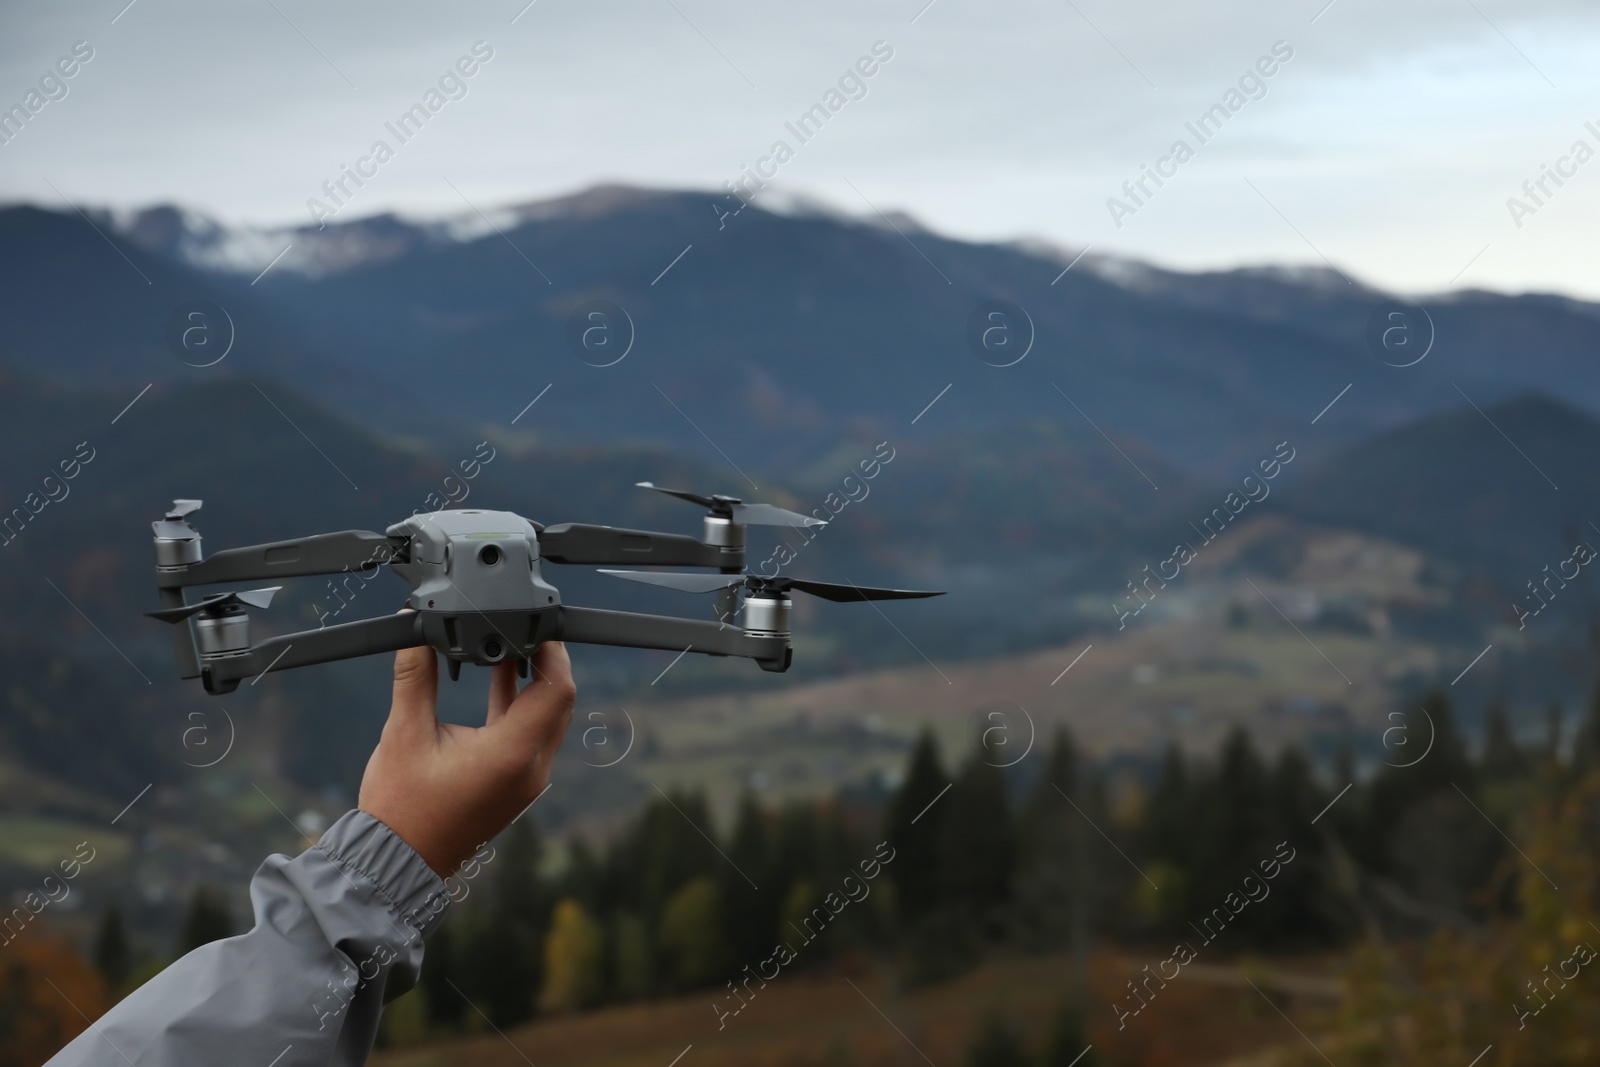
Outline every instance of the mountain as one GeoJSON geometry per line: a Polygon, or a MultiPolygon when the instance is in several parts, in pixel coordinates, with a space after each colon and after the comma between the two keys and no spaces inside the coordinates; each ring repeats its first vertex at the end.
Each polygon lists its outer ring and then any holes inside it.
{"type": "MultiPolygon", "coordinates": [[[[224,375],[196,385],[125,389],[59,385],[13,371],[0,374],[0,526],[0,597],[9,609],[0,624],[0,669],[16,680],[0,733],[11,752],[92,792],[124,792],[132,777],[169,774],[183,756],[184,716],[215,703],[173,676],[166,628],[142,616],[155,605],[149,525],[178,496],[206,501],[195,522],[207,551],[339,528],[381,529],[415,512],[449,504],[510,509],[542,522],[584,521],[687,532],[698,530],[699,509],[634,487],[636,481],[739,494],[835,517],[811,542],[791,531],[751,529],[750,566],[759,571],[779,541],[793,546],[789,573],[867,583],[948,588],[951,596],[915,607],[799,604],[799,653],[791,679],[937,656],[972,659],[1039,640],[1072,624],[1039,591],[1080,582],[1092,547],[1117,542],[1150,513],[1147,498],[1120,493],[1125,475],[1045,423],[893,445],[859,433],[781,483],[753,465],[761,490],[743,488],[726,466],[641,444],[545,446],[503,434],[436,443],[381,435],[276,381],[224,375]],[[93,729],[137,757],[112,776],[92,759],[72,759],[78,732],[101,720],[66,712],[64,677],[92,676],[114,722],[93,729]],[[1015,610],[1026,597],[1037,610],[1015,610]]],[[[227,699],[237,718],[276,738],[283,771],[310,783],[350,779],[378,724],[385,663],[375,659],[295,671],[227,699]]],[[[404,583],[385,575],[370,587],[313,578],[294,580],[254,625],[261,636],[393,611],[405,593],[404,583]]],[[[703,600],[552,564],[548,574],[571,603],[694,616],[710,610],[703,600]]],[[[598,698],[648,684],[672,658],[664,653],[592,648],[583,650],[587,691],[598,698]]],[[[662,691],[784,684],[737,663],[694,659],[676,668],[662,691]]],[[[1147,469],[1172,486],[1182,477],[1156,456],[1136,453],[1147,469]]],[[[466,695],[453,699],[462,715],[472,712],[466,695]]]]}
{"type": "Polygon", "coordinates": [[[1600,424],[1589,414],[1540,394],[1527,394],[1477,410],[1467,405],[1373,437],[1310,469],[1303,480],[1286,491],[1283,507],[1293,515],[1327,525],[1354,529],[1406,543],[1481,574],[1497,576],[1515,589],[1570,556],[1578,540],[1600,549],[1600,471],[1592,458],[1600,453],[1600,424]]]}
{"type": "MultiPolygon", "coordinates": [[[[184,715],[213,705],[173,679],[162,626],[141,617],[154,605],[147,523],[176,496],[207,500],[198,522],[209,549],[338,528],[378,528],[446,501],[462,462],[488,447],[495,457],[470,485],[471,502],[551,522],[579,520],[692,532],[696,509],[632,487],[639,480],[838,514],[812,543],[778,530],[751,530],[754,569],[786,541],[797,576],[946,589],[949,595],[908,608],[800,604],[795,679],[933,659],[980,659],[1109,626],[1108,596],[1216,505],[1279,440],[1301,451],[1264,506],[1304,527],[1348,529],[1417,547],[1457,587],[1487,583],[1497,615],[1525,581],[1569,555],[1569,530],[1600,519],[1589,457],[1600,442],[1600,376],[1583,359],[1599,339],[1596,308],[1576,301],[1470,293],[1427,304],[1439,331],[1435,351],[1414,368],[1384,366],[1361,340],[1367,316],[1383,297],[1326,272],[1260,270],[1189,276],[1091,256],[1077,264],[1037,248],[953,242],[901,221],[901,232],[820,212],[747,210],[718,224],[704,194],[608,189],[439,224],[380,218],[270,235],[228,229],[170,208],[122,217],[0,210],[0,434],[4,623],[0,625],[0,669],[19,679],[0,733],[13,750],[91,791],[125,792],[131,781],[69,756],[80,735],[47,729],[70,691],[58,679],[88,670],[133,719],[73,718],[72,729],[108,738],[157,780],[180,760],[184,715]],[[1012,367],[986,365],[967,344],[972,313],[991,299],[1021,304],[1037,332],[1032,350],[1012,367]],[[236,346],[214,367],[189,366],[168,345],[169,318],[191,298],[226,307],[236,346]],[[592,299],[625,306],[636,330],[627,358],[602,368],[568,348],[568,317],[592,299]]],[[[286,674],[232,700],[284,772],[307,784],[349,780],[379,723],[383,664],[372,660],[286,674]]],[[[324,582],[296,582],[260,621],[264,633],[394,609],[404,586],[389,578],[348,605],[324,582]]],[[[573,602],[695,615],[704,602],[572,569],[557,580],[573,602]]],[[[586,692],[605,697],[647,686],[672,657],[638,650],[585,650],[586,692]]],[[[679,694],[788,683],[692,656],[660,682],[679,694]]],[[[466,686],[446,697],[454,715],[471,713],[466,686]]]]}
{"type": "Polygon", "coordinates": [[[78,215],[15,207],[0,213],[0,285],[16,308],[0,325],[0,361],[57,380],[200,382],[217,370],[186,367],[166,347],[167,320],[186,298],[206,298],[228,309],[239,339],[226,365],[238,373],[278,378],[383,433],[431,436],[509,422],[548,385],[550,391],[517,428],[573,442],[652,441],[740,467],[797,468],[830,453],[842,432],[917,440],[1044,419],[1067,427],[1081,441],[1158,454],[1191,475],[1212,475],[1253,459],[1263,440],[1283,440],[1351,385],[1322,426],[1338,445],[1461,403],[1456,386],[1481,404],[1538,388],[1600,413],[1600,378],[1586,357],[1600,339],[1596,307],[1558,298],[1469,293],[1424,301],[1438,330],[1433,352],[1415,368],[1387,367],[1365,347],[1366,319],[1387,297],[1326,272],[1258,270],[1185,275],[1091,254],[1063,275],[1073,257],[1022,244],[984,244],[947,239],[902,220],[898,229],[817,210],[746,210],[720,218],[710,194],[603,187],[569,197],[428,223],[383,217],[270,233],[236,231],[169,207],[120,218],[91,212],[105,237],[78,215]],[[1015,366],[988,366],[973,346],[991,301],[1011,301],[1026,316],[1009,325],[1013,344],[1034,343],[1015,366]],[[609,343],[629,348],[620,363],[577,345],[597,300],[623,310],[602,323],[609,343]]]}

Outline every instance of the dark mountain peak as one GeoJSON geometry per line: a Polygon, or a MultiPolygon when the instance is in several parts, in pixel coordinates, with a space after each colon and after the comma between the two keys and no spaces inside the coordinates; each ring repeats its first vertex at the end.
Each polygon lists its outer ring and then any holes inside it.
{"type": "MultiPolygon", "coordinates": [[[[1486,413],[1503,427],[1507,424],[1524,425],[1531,427],[1554,425],[1576,432],[1600,433],[1600,423],[1579,409],[1545,393],[1537,391],[1522,391],[1485,408],[1486,413]]],[[[1424,420],[1423,425],[1432,420],[1424,420]]]]}
{"type": "Polygon", "coordinates": [[[1521,392],[1495,403],[1462,404],[1372,437],[1311,468],[1305,480],[1286,493],[1286,508],[1301,517],[1375,533],[1472,565],[1535,571],[1579,529],[1600,513],[1600,475],[1591,458],[1600,451],[1600,423],[1587,413],[1542,393],[1521,392]]]}

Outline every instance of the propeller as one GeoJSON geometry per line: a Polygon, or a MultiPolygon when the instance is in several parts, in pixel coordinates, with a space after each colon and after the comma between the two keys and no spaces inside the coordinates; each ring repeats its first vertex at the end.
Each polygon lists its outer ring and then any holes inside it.
{"type": "Polygon", "coordinates": [[[196,614],[204,612],[213,615],[234,614],[242,611],[244,606],[267,608],[281,585],[252,590],[238,591],[209,595],[196,604],[163,609],[146,613],[150,617],[171,623],[181,622],[196,614]]]}
{"type": "Polygon", "coordinates": [[[836,602],[846,602],[921,598],[943,595],[943,591],[925,591],[882,588],[814,581],[783,576],[769,578],[757,575],[637,571],[601,569],[600,573],[686,592],[705,593],[743,585],[751,593],[787,594],[791,589],[836,602]]]}
{"type": "Polygon", "coordinates": [[[647,480],[635,485],[707,507],[715,515],[743,525],[787,526],[797,528],[827,525],[826,521],[803,515],[787,509],[764,503],[746,504],[737,498],[721,495],[708,496],[657,486],[647,480]]]}
{"type": "Polygon", "coordinates": [[[163,519],[152,523],[152,529],[157,537],[180,540],[196,536],[196,532],[187,522],[188,516],[202,509],[202,501],[193,499],[178,499],[173,502],[173,506],[168,510],[163,519]]]}

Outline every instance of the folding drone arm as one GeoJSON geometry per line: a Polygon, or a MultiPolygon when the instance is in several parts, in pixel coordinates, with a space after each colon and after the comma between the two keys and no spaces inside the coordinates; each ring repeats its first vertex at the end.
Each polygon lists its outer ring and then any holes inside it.
{"type": "Polygon", "coordinates": [[[319,629],[266,639],[242,654],[208,659],[197,671],[208,693],[217,694],[231,693],[242,679],[276,671],[331,661],[400,650],[425,644],[420,613],[409,612],[329,626],[319,629]]]}
{"type": "MultiPolygon", "coordinates": [[[[190,586],[300,576],[356,570],[372,565],[406,561],[408,549],[404,540],[367,531],[351,530],[224,550],[206,558],[183,564],[157,567],[157,584],[164,608],[181,607],[185,602],[183,589],[190,586]]],[[[189,625],[175,626],[171,637],[180,677],[188,680],[202,675],[189,625]]]]}
{"type": "Polygon", "coordinates": [[[407,561],[407,540],[367,531],[348,530],[220,551],[204,559],[181,566],[158,568],[158,587],[164,592],[204,584],[304,576],[355,570],[371,565],[407,561]]]}
{"type": "MultiPolygon", "coordinates": [[[[792,652],[788,634],[755,634],[716,622],[562,605],[532,613],[493,613],[488,629],[511,644],[498,653],[507,658],[528,658],[541,641],[550,640],[750,658],[766,671],[783,672],[790,664],[792,652]],[[527,634],[529,638],[510,643],[509,633],[527,634]],[[553,613],[553,627],[547,619],[553,613]]],[[[266,673],[430,644],[449,630],[435,631],[433,612],[407,612],[271,638],[239,654],[206,658],[197,672],[208,692],[216,695],[234,691],[241,680],[266,673]]]]}
{"type": "Polygon", "coordinates": [[[555,639],[578,643],[647,648],[681,652],[686,651],[722,656],[735,656],[752,659],[765,671],[785,672],[791,663],[792,651],[788,633],[758,634],[719,622],[561,605],[555,639]]]}
{"type": "Polygon", "coordinates": [[[744,562],[744,546],[722,546],[707,543],[689,536],[578,523],[564,523],[543,528],[538,534],[541,560],[562,564],[611,565],[625,564],[705,567],[742,569],[744,562]]]}

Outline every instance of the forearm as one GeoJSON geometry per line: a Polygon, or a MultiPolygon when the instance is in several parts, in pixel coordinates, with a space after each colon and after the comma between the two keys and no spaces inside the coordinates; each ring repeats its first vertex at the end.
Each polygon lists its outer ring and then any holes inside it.
{"type": "Polygon", "coordinates": [[[250,886],[256,924],[248,933],[197,948],[139,988],[49,1061],[48,1067],[190,1067],[197,1064],[256,1064],[260,1067],[354,1067],[365,1062],[375,1037],[382,1004],[414,986],[423,955],[423,939],[435,929],[450,901],[443,881],[387,826],[363,812],[351,811],[334,824],[315,847],[292,859],[274,855],[261,866],[250,886]]]}

